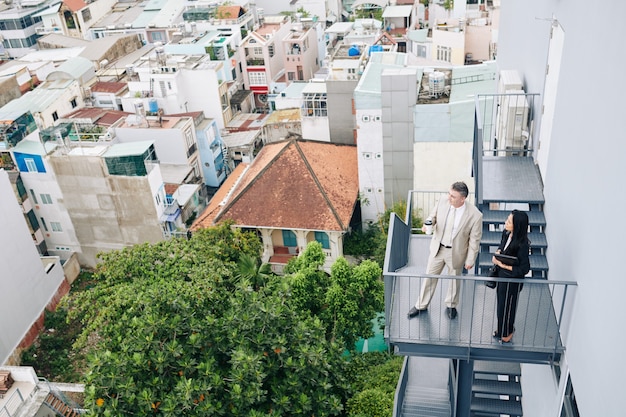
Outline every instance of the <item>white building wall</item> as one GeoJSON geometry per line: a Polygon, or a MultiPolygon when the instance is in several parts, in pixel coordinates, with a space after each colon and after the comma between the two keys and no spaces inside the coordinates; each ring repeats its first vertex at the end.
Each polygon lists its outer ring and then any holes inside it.
{"type": "MultiPolygon", "coordinates": [[[[623,271],[623,227],[621,209],[626,203],[622,176],[626,143],[623,139],[623,99],[626,88],[624,83],[609,83],[607,88],[594,88],[588,74],[600,63],[602,68],[621,67],[622,57],[614,52],[621,50],[626,31],[622,23],[626,10],[626,2],[612,2],[599,5],[580,0],[564,2],[557,0],[511,0],[502,3],[498,44],[498,62],[500,69],[519,69],[526,92],[543,94],[552,25],[559,25],[565,30],[557,87],[553,97],[554,106],[549,153],[543,173],[548,247],[547,252],[550,280],[570,280],[579,283],[571,304],[567,308],[561,333],[566,350],[559,381],[551,374],[532,378],[537,389],[523,392],[524,407],[531,403],[547,403],[557,405],[525,414],[540,417],[556,417],[561,415],[559,410],[564,385],[570,372],[577,405],[581,416],[624,416],[623,383],[626,366],[623,358],[626,335],[623,331],[623,307],[626,288],[623,271]],[[585,51],[584,60],[581,64],[581,51],[585,51]]],[[[539,120],[546,97],[536,100],[535,114],[539,120]]],[[[536,119],[534,126],[535,140],[542,122],[536,119]]],[[[536,142],[534,147],[540,155],[543,150],[536,142]]]]}
{"type": "MultiPolygon", "coordinates": [[[[75,252],[81,253],[80,244],[70,216],[64,203],[65,197],[57,182],[53,169],[44,157],[43,163],[46,169],[46,173],[21,172],[21,177],[31,199],[35,196],[36,200],[32,200],[34,211],[41,228],[48,250],[51,255],[59,256],[63,260],[67,260],[75,252]],[[53,230],[52,222],[60,223],[62,231],[53,230]],[[46,203],[48,195],[52,203],[46,203]]],[[[89,205],[91,200],[85,199],[82,204],[89,205]]]]}
{"type": "Polygon", "coordinates": [[[2,302],[0,306],[0,336],[0,365],[4,363],[24,337],[31,326],[38,318],[61,284],[64,278],[63,270],[59,264],[46,273],[40,257],[34,245],[27,225],[6,171],[0,169],[0,226],[2,230],[0,234],[0,264],[2,268],[0,275],[0,286],[2,293],[2,302]]]}
{"type": "Polygon", "coordinates": [[[358,171],[359,179],[359,189],[361,201],[361,213],[363,222],[375,222],[381,213],[385,212],[384,193],[384,174],[382,129],[383,129],[381,118],[382,109],[357,109],[356,114],[358,171]]]}
{"type": "Polygon", "coordinates": [[[302,129],[302,133],[303,139],[308,139],[327,142],[330,142],[330,133],[328,119],[327,117],[302,117],[301,123],[302,129]]]}
{"type": "Polygon", "coordinates": [[[118,127],[114,128],[115,134],[120,143],[124,143],[139,142],[149,140],[154,142],[155,151],[158,159],[162,163],[183,165],[188,164],[187,149],[183,129],[189,129],[196,143],[196,135],[190,117],[188,120],[184,127],[167,129],[156,127],[149,128],[129,127],[118,127]]]}

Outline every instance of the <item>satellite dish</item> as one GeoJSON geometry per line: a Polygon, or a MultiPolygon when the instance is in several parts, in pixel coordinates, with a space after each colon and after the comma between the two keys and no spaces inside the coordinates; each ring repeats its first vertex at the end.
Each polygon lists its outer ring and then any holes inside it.
{"type": "Polygon", "coordinates": [[[268,94],[259,94],[258,96],[258,100],[262,103],[267,103],[268,98],[267,95],[268,94]]]}

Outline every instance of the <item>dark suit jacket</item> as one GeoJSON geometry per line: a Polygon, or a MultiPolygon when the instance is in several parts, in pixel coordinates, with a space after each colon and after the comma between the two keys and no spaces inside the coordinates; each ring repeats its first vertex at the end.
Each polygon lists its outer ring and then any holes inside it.
{"type": "Polygon", "coordinates": [[[518,263],[514,265],[512,271],[509,271],[498,267],[499,277],[508,278],[522,278],[530,271],[529,250],[529,245],[527,241],[520,245],[517,251],[513,251],[509,246],[505,252],[504,247],[508,239],[508,233],[505,229],[502,234],[501,241],[498,249],[500,249],[501,253],[517,257],[518,263]]]}

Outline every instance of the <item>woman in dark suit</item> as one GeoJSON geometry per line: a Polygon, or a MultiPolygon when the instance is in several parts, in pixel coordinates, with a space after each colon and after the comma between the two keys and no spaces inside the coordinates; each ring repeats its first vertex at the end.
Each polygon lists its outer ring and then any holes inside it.
{"type": "MultiPolygon", "coordinates": [[[[513,210],[506,220],[499,249],[495,252],[517,257],[517,261],[512,265],[507,265],[493,256],[492,261],[498,270],[498,277],[507,278],[522,278],[530,271],[528,229],[528,216],[524,211],[513,210]]],[[[498,282],[497,287],[497,329],[493,332],[493,336],[500,339],[502,343],[510,343],[515,330],[514,325],[519,292],[524,284],[518,283],[498,282]]]]}

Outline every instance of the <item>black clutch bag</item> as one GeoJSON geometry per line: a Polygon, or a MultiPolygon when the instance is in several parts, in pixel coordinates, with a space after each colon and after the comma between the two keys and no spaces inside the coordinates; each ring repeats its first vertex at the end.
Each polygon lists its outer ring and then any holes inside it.
{"type": "MultiPolygon", "coordinates": [[[[497,266],[493,265],[489,268],[487,276],[490,277],[498,277],[498,270],[497,266]]],[[[495,281],[486,281],[485,284],[488,288],[495,288],[497,284],[495,281]]]]}

